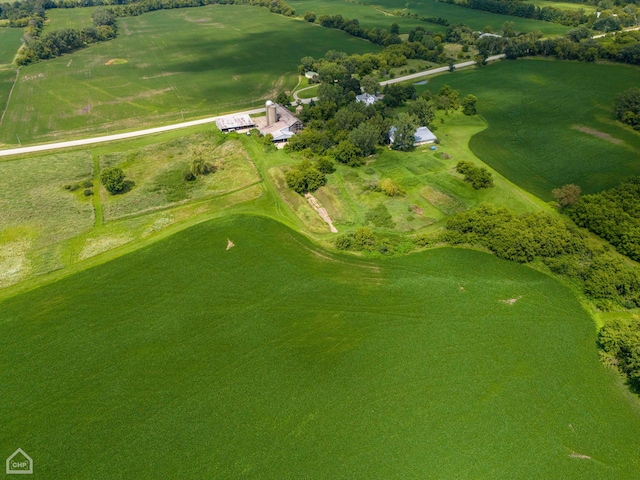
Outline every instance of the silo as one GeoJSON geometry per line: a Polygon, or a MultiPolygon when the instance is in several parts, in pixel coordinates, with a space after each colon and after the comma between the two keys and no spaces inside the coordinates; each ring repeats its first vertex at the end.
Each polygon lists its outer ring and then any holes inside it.
{"type": "Polygon", "coordinates": [[[268,100],[265,105],[267,118],[267,126],[270,126],[276,123],[277,121],[276,106],[272,101],[268,100]]]}

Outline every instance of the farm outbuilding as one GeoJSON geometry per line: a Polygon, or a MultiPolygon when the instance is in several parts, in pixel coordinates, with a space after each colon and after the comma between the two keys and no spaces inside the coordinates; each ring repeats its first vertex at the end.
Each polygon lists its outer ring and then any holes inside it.
{"type": "MultiPolygon", "coordinates": [[[[414,133],[415,140],[413,145],[416,146],[432,143],[436,141],[437,137],[425,126],[418,127],[414,133]]],[[[392,145],[394,143],[395,137],[396,127],[392,126],[389,132],[389,140],[392,145]]]]}
{"type": "Polygon", "coordinates": [[[382,98],[381,96],[372,95],[367,93],[363,93],[365,94],[357,95],[356,97],[356,101],[368,105],[372,105],[382,98]]]}
{"type": "Polygon", "coordinates": [[[255,127],[255,123],[248,114],[240,114],[236,115],[232,115],[221,117],[216,120],[216,124],[220,131],[224,133],[228,133],[233,131],[245,129],[249,129],[255,127]]]}
{"type": "Polygon", "coordinates": [[[302,122],[286,108],[267,100],[265,105],[266,109],[266,124],[259,125],[258,128],[263,135],[271,134],[273,137],[273,142],[285,142],[295,134],[302,130],[303,126],[302,122]]]}

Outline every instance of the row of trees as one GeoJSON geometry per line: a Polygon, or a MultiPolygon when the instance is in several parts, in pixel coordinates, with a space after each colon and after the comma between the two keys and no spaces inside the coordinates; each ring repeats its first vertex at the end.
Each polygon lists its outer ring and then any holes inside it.
{"type": "Polygon", "coordinates": [[[98,8],[92,14],[94,26],[80,29],[66,28],[53,31],[40,36],[41,25],[35,19],[26,30],[30,29],[25,37],[25,42],[19,51],[15,61],[19,65],[25,65],[42,60],[56,57],[85,47],[91,44],[115,38],[117,32],[115,22],[115,16],[106,9],[98,8]]]}
{"type": "Polygon", "coordinates": [[[633,128],[640,131],[640,88],[631,88],[617,96],[615,100],[614,112],[618,120],[633,127],[633,128]]]}
{"type": "Polygon", "coordinates": [[[602,351],[601,356],[605,363],[616,368],[625,378],[627,382],[636,393],[640,393],[640,316],[635,315],[628,321],[617,319],[612,320],[603,326],[598,335],[598,345],[602,351]]]}
{"type": "Polygon", "coordinates": [[[640,177],[634,177],[612,189],[606,190],[597,194],[584,195],[572,206],[566,209],[567,214],[576,224],[589,230],[612,244],[621,253],[635,260],[640,262],[640,177]]]}
{"type": "Polygon", "coordinates": [[[491,12],[499,14],[547,21],[569,26],[575,26],[589,22],[589,18],[585,13],[583,9],[575,10],[561,10],[554,7],[546,6],[541,8],[532,4],[518,1],[498,0],[469,0],[461,2],[454,0],[446,0],[446,2],[473,9],[491,12]]]}
{"type": "Polygon", "coordinates": [[[572,223],[542,212],[517,215],[506,209],[484,204],[475,209],[454,215],[449,219],[446,232],[437,238],[425,238],[423,244],[431,241],[484,246],[501,258],[521,263],[527,263],[540,259],[552,272],[570,279],[580,286],[585,295],[592,300],[599,309],[608,310],[619,307],[632,308],[640,306],[640,268],[628,264],[608,246],[590,238],[572,223]]]}

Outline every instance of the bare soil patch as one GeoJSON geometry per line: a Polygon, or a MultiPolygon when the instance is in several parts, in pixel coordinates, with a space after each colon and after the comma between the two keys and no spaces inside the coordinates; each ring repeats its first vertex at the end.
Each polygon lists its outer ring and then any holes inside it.
{"type": "Polygon", "coordinates": [[[112,58],[103,64],[106,66],[110,66],[115,65],[128,63],[128,60],[117,58],[112,58]]]}
{"type": "Polygon", "coordinates": [[[617,145],[621,145],[625,142],[612,136],[611,135],[585,126],[575,125],[571,127],[571,128],[597,137],[610,142],[617,145]]]}
{"type": "Polygon", "coordinates": [[[501,303],[506,303],[504,304],[512,305],[522,298],[521,294],[519,297],[504,300],[500,300],[501,303]]]}

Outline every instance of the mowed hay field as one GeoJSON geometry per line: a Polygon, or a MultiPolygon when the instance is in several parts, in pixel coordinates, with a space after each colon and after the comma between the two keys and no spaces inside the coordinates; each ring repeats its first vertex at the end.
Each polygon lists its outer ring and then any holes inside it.
{"type": "Polygon", "coordinates": [[[83,7],[81,8],[56,8],[46,10],[47,21],[45,23],[45,32],[66,28],[75,28],[79,29],[94,26],[93,21],[91,16],[97,7],[83,7]]]}
{"type": "Polygon", "coordinates": [[[24,34],[23,29],[17,28],[0,28],[0,65],[7,66],[11,63],[21,44],[21,39],[24,34]]]}
{"type": "Polygon", "coordinates": [[[416,26],[421,26],[427,30],[436,31],[445,31],[447,27],[440,25],[424,22],[414,19],[390,15],[395,10],[400,10],[428,17],[441,17],[447,19],[451,25],[464,24],[476,30],[482,30],[486,25],[491,25],[496,31],[500,30],[505,20],[514,22],[516,30],[525,32],[538,30],[547,35],[557,35],[566,32],[569,28],[558,24],[470,9],[433,0],[425,0],[418,2],[408,2],[396,0],[381,0],[357,2],[353,2],[346,0],[290,0],[289,4],[296,9],[297,13],[302,14],[308,11],[312,11],[319,15],[333,15],[340,14],[344,17],[350,19],[357,18],[363,27],[370,28],[376,27],[389,29],[392,23],[397,23],[401,28],[399,33],[407,33],[416,26]]]}
{"type": "Polygon", "coordinates": [[[174,122],[195,117],[259,106],[282,90],[296,86],[298,61],[305,55],[320,57],[330,49],[338,49],[350,53],[376,51],[380,48],[336,30],[325,29],[305,22],[269,13],[265,8],[228,5],[214,5],[205,7],[158,11],[135,17],[119,19],[119,34],[117,38],[62,57],[22,68],[0,132],[0,142],[15,145],[17,133],[23,143],[99,134],[143,126],[174,122]]]}
{"type": "Polygon", "coordinates": [[[435,92],[444,84],[449,84],[463,95],[471,93],[478,97],[478,112],[488,121],[488,128],[470,139],[470,148],[478,157],[519,186],[546,200],[551,200],[551,189],[573,182],[589,193],[611,187],[632,175],[640,174],[640,134],[616,121],[613,114],[614,100],[619,93],[638,84],[640,71],[637,67],[609,64],[598,64],[545,60],[518,60],[501,62],[487,67],[440,76],[429,81],[425,88],[435,92]]]}
{"type": "Polygon", "coordinates": [[[594,324],[567,288],[539,272],[471,250],[445,249],[376,261],[330,254],[277,222],[257,217],[234,217],[199,225],[139,251],[4,302],[0,305],[1,423],[0,450],[8,455],[19,446],[33,457],[39,476],[50,478],[166,478],[267,478],[520,478],[637,479],[640,443],[640,412],[636,401],[597,360],[594,324]]]}

